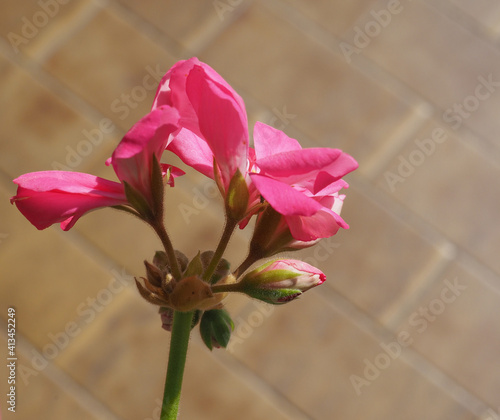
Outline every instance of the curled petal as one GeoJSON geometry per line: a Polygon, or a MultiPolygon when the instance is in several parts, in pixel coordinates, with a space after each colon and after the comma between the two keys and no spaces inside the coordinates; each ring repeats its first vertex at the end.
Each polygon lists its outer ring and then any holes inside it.
{"type": "Polygon", "coordinates": [[[176,135],[174,140],[169,144],[167,148],[179,157],[184,163],[210,178],[214,178],[213,161],[213,152],[204,140],[194,133],[186,129],[182,128],[176,135]]]}
{"type": "Polygon", "coordinates": [[[251,178],[258,190],[262,195],[277,212],[286,216],[290,215],[305,216],[310,216],[318,212],[323,206],[312,198],[307,196],[301,192],[284,183],[260,174],[250,174],[251,178]]]}
{"type": "Polygon", "coordinates": [[[284,216],[292,235],[295,239],[304,242],[313,241],[319,238],[327,238],[336,234],[340,227],[347,229],[349,227],[339,215],[332,211],[326,208],[323,208],[312,216],[308,217],[300,216],[284,216]]]}
{"type": "Polygon", "coordinates": [[[357,162],[350,156],[338,149],[320,148],[311,148],[280,153],[263,159],[257,160],[256,164],[262,173],[291,185],[296,185],[306,188],[316,194],[319,190],[336,181],[351,171],[357,168],[357,162]]]}
{"type": "Polygon", "coordinates": [[[261,159],[280,153],[297,150],[303,150],[298,141],[287,136],[284,132],[261,122],[256,122],[255,124],[253,133],[255,150],[257,159],[261,159]]]}

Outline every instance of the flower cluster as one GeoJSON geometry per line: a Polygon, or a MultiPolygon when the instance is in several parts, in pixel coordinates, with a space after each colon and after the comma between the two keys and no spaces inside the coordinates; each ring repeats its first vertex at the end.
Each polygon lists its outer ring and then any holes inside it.
{"type": "Polygon", "coordinates": [[[326,276],[316,268],[297,260],[275,259],[245,274],[254,263],[279,253],[308,247],[348,226],[340,215],[345,196],[339,192],[349,185],[341,178],[358,167],[357,162],[342,150],[327,148],[302,148],[298,141],[289,137],[283,132],[258,121],[253,128],[253,148],[249,136],[247,116],[243,100],[223,78],[209,66],[195,58],[176,63],[162,78],[150,112],[129,130],[106,163],[113,167],[119,182],[82,173],[62,171],[47,171],[25,174],[14,180],[18,187],[17,194],[10,200],[37,229],[44,229],[59,222],[63,230],[70,230],[82,215],[97,208],[112,207],[130,212],[152,226],[162,240],[165,250],[155,256],[152,264],[146,262],[147,276],[137,281],[139,292],[149,301],[160,306],[165,329],[172,320],[174,311],[196,311],[202,327],[202,336],[209,347],[226,346],[232,323],[222,306],[222,298],[229,292],[240,292],[269,303],[286,303],[305,291],[324,282],[326,276]],[[163,205],[164,185],[174,187],[174,179],[184,173],[178,168],[161,162],[165,149],[173,152],[187,165],[214,180],[224,200],[226,227],[216,251],[200,253],[190,261],[172,246],[163,223],[163,205]],[[222,257],[232,232],[238,226],[243,230],[254,215],[256,220],[248,255],[241,265],[231,273],[228,265],[222,257]]]}

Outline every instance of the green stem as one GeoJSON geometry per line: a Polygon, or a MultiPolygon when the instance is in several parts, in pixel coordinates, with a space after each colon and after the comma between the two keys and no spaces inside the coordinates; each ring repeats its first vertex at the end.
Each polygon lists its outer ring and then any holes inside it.
{"type": "Polygon", "coordinates": [[[240,265],[233,273],[233,275],[237,278],[247,270],[253,263],[259,259],[261,259],[250,253],[249,254],[246,258],[240,265]]]}
{"type": "Polygon", "coordinates": [[[179,406],[183,376],[186,359],[191,327],[194,311],[186,312],[175,311],[172,329],[169,355],[167,372],[160,420],[176,420],[179,406]]]}
{"type": "Polygon", "coordinates": [[[217,284],[212,286],[211,288],[213,293],[235,292],[241,292],[241,285],[238,283],[230,283],[228,284],[217,284]]]}
{"type": "Polygon", "coordinates": [[[151,223],[151,225],[158,235],[164,247],[166,253],[168,257],[172,273],[175,279],[180,280],[182,275],[172,243],[164,226],[163,222],[159,221],[161,222],[151,223]]]}
{"type": "Polygon", "coordinates": [[[215,271],[218,264],[222,257],[232,235],[235,228],[237,227],[238,221],[228,218],[221,238],[216,250],[203,276],[203,280],[209,282],[212,276],[215,271]]]}

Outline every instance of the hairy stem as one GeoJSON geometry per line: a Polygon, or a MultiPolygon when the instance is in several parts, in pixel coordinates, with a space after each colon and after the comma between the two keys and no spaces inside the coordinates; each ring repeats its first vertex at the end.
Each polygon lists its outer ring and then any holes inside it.
{"type": "Polygon", "coordinates": [[[216,250],[203,276],[203,280],[209,282],[216,269],[217,266],[222,257],[232,235],[234,230],[237,226],[238,222],[230,218],[228,218],[221,238],[216,250]]]}

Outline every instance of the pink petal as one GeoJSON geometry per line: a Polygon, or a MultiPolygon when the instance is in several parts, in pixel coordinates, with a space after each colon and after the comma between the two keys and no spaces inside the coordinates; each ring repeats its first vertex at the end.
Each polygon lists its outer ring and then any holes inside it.
{"type": "Polygon", "coordinates": [[[296,150],[301,150],[302,148],[298,142],[298,141],[289,137],[283,132],[261,122],[256,122],[253,133],[255,150],[257,159],[261,159],[280,153],[296,150]]]}
{"type": "Polygon", "coordinates": [[[212,151],[219,166],[224,184],[227,188],[231,179],[238,168],[243,175],[246,171],[248,146],[248,136],[246,112],[238,95],[233,91],[228,89],[217,80],[210,79],[202,66],[195,66],[189,74],[186,85],[186,90],[189,98],[198,117],[200,131],[212,151]]]}
{"type": "Polygon", "coordinates": [[[306,242],[321,238],[325,238],[330,237],[336,234],[340,227],[348,228],[348,226],[339,215],[326,208],[322,208],[315,214],[309,217],[299,216],[296,215],[284,216],[292,235],[297,240],[306,242]]]}
{"type": "Polygon", "coordinates": [[[128,183],[146,197],[150,197],[151,191],[150,185],[153,154],[159,162],[162,155],[170,139],[170,135],[177,129],[177,123],[179,118],[178,113],[175,109],[167,106],[163,106],[154,110],[141,119],[131,128],[116,148],[111,158],[111,163],[119,179],[128,183]]]}
{"type": "Polygon", "coordinates": [[[358,166],[357,162],[350,156],[338,149],[320,148],[305,149],[281,153],[262,159],[257,160],[256,164],[260,169],[262,173],[285,182],[290,185],[294,184],[302,186],[315,193],[330,183],[339,179],[358,166]],[[322,177],[318,180],[318,176],[322,177]]]}
{"type": "Polygon", "coordinates": [[[61,223],[61,227],[65,230],[69,230],[84,213],[102,207],[128,204],[121,184],[91,175],[82,173],[61,171],[45,171],[25,174],[14,180],[18,187],[17,195],[11,198],[11,203],[15,204],[21,213],[38,229],[44,229],[55,223],[61,223]]]}
{"type": "Polygon", "coordinates": [[[285,216],[293,215],[310,216],[318,212],[323,206],[313,199],[285,184],[281,182],[253,172],[250,176],[253,182],[260,193],[277,212],[285,216]]]}
{"type": "Polygon", "coordinates": [[[164,105],[173,106],[178,110],[181,118],[181,125],[189,129],[200,136],[198,118],[188,97],[186,91],[186,83],[187,77],[191,69],[196,65],[200,65],[200,61],[196,58],[191,59],[177,62],[165,75],[160,82],[155,98],[153,102],[152,110],[164,105]]]}
{"type": "Polygon", "coordinates": [[[175,136],[174,140],[166,148],[176,154],[184,163],[210,178],[214,178],[213,161],[213,152],[205,141],[189,130],[182,128],[175,136]]]}

